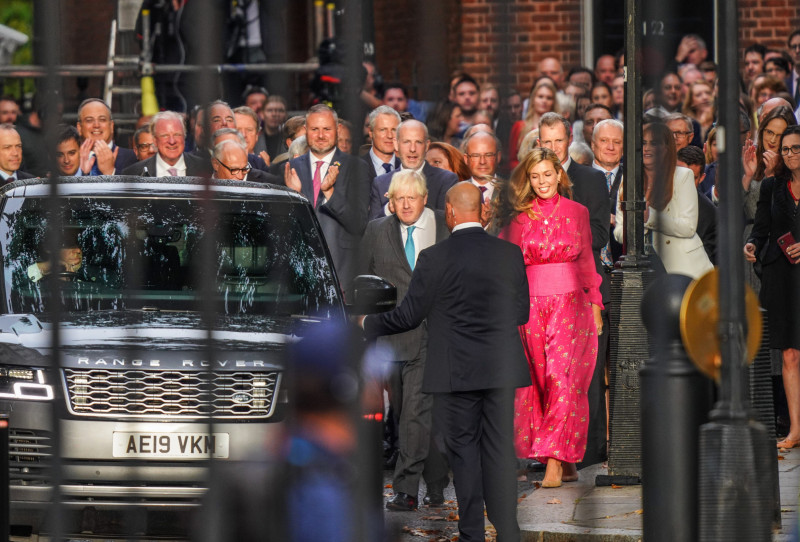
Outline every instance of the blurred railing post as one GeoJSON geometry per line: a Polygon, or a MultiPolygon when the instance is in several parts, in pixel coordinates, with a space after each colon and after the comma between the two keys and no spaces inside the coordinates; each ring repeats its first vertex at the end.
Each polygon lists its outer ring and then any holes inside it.
{"type": "Polygon", "coordinates": [[[9,468],[9,415],[3,411],[0,415],[0,540],[9,540],[10,534],[10,496],[9,483],[10,479],[9,468]]]}

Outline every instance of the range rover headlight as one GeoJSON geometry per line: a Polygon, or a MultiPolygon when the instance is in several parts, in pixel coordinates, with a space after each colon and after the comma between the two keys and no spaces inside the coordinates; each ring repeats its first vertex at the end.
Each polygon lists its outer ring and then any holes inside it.
{"type": "Polygon", "coordinates": [[[53,399],[53,387],[45,382],[45,370],[38,368],[33,368],[17,366],[0,366],[0,399],[48,400],[53,399]]]}

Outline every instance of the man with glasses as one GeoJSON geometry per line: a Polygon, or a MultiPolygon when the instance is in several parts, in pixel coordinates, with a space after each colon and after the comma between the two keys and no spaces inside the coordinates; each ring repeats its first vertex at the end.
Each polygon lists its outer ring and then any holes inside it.
{"type": "Polygon", "coordinates": [[[213,152],[212,167],[214,172],[212,178],[219,179],[228,179],[240,181],[252,181],[255,179],[250,178],[250,173],[254,171],[248,162],[246,148],[237,141],[230,139],[226,139],[216,144],[213,152]]]}
{"type": "Polygon", "coordinates": [[[686,147],[691,143],[694,133],[692,120],[688,117],[680,113],[673,113],[668,115],[664,118],[664,122],[671,131],[675,140],[676,152],[686,147]]]}
{"type": "Polygon", "coordinates": [[[162,111],[153,116],[150,124],[150,128],[156,148],[156,153],[144,160],[138,162],[121,171],[123,175],[148,176],[152,177],[177,176],[208,176],[211,172],[210,166],[200,158],[184,151],[186,133],[183,118],[180,114],[170,111],[162,111]]]}
{"type": "Polygon", "coordinates": [[[468,181],[480,189],[482,196],[484,208],[492,199],[497,181],[496,172],[500,159],[500,143],[496,136],[487,132],[479,131],[467,138],[463,145],[465,163],[469,166],[472,176],[468,181]]]}
{"type": "Polygon", "coordinates": [[[157,151],[149,124],[137,129],[133,137],[134,151],[139,161],[142,161],[147,159],[154,155],[157,151]]]}

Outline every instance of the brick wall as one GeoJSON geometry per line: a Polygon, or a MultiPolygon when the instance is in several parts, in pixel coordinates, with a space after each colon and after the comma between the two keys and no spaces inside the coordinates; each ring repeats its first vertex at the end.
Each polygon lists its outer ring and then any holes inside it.
{"type": "Polygon", "coordinates": [[[785,48],[788,35],[794,30],[800,28],[800,2],[796,0],[739,0],[738,5],[740,28],[740,43],[742,51],[751,44],[758,43],[770,47],[781,49],[785,48]]]}
{"type": "MultiPolygon", "coordinates": [[[[428,0],[428,4],[448,4],[443,16],[438,23],[438,32],[447,38],[448,57],[441,67],[441,78],[455,69],[462,69],[472,74],[480,81],[511,85],[524,93],[529,90],[538,72],[537,66],[542,57],[555,56],[566,69],[580,64],[581,30],[581,0],[448,0],[441,2],[428,0]]],[[[396,29],[400,25],[416,29],[422,19],[419,0],[397,0],[386,2],[375,0],[376,45],[378,66],[385,72],[395,73],[406,82],[410,82],[413,62],[421,57],[414,52],[403,48],[404,34],[396,29]]],[[[800,28],[800,0],[738,0],[740,21],[740,50],[755,42],[783,49],[787,35],[795,28],[800,28]]],[[[417,30],[412,30],[406,42],[419,43],[420,36],[417,30]]]]}
{"type": "Polygon", "coordinates": [[[481,81],[488,81],[494,84],[507,84],[525,92],[530,89],[538,71],[537,66],[539,61],[549,55],[558,58],[565,67],[580,64],[580,0],[519,0],[510,2],[502,0],[461,0],[461,15],[463,40],[458,64],[481,81]]]}

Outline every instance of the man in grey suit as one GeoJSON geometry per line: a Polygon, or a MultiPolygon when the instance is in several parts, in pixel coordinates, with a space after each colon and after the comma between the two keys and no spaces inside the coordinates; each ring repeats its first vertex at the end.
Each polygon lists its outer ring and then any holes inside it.
{"type": "Polygon", "coordinates": [[[497,539],[506,542],[520,542],[520,531],[516,516],[516,479],[513,443],[514,388],[531,385],[531,378],[517,328],[529,318],[529,290],[525,267],[519,247],[487,234],[481,224],[481,193],[475,186],[462,181],[448,191],[445,214],[451,236],[420,253],[405,299],[394,311],[360,318],[367,337],[400,333],[416,328],[427,318],[428,342],[422,390],[434,394],[434,415],[444,436],[453,473],[459,512],[459,541],[470,542],[485,540],[484,508],[497,533],[497,539]],[[492,316],[487,318],[487,306],[492,316]]]}
{"type": "Polygon", "coordinates": [[[290,160],[284,172],[286,186],[304,195],[311,203],[315,210],[332,258],[342,290],[347,291],[354,276],[356,251],[367,224],[369,200],[369,181],[366,163],[358,158],[344,153],[336,148],[338,116],[335,111],[322,103],[309,108],[306,118],[306,131],[309,153],[290,160]]]}
{"type": "Polygon", "coordinates": [[[427,188],[427,208],[444,210],[446,191],[459,181],[456,174],[430,165],[426,162],[425,157],[430,144],[428,132],[426,125],[416,120],[408,120],[403,122],[398,126],[394,143],[395,152],[401,163],[401,169],[392,171],[378,176],[372,182],[370,198],[370,212],[369,216],[371,220],[392,214],[388,207],[389,200],[387,194],[390,184],[395,174],[403,170],[414,170],[422,173],[425,179],[427,188]]]}
{"type": "MultiPolygon", "coordinates": [[[[443,489],[449,482],[447,465],[439,452],[431,442],[433,396],[421,391],[426,354],[427,339],[425,326],[420,326],[410,331],[378,340],[393,352],[391,372],[388,381],[389,394],[395,416],[398,420],[400,439],[398,444],[399,456],[395,469],[393,486],[395,495],[387,504],[387,509],[409,511],[417,508],[420,475],[424,475],[428,490],[424,503],[437,506],[443,504],[443,489]]],[[[434,211],[426,207],[428,192],[425,179],[416,169],[404,169],[392,177],[388,192],[395,214],[369,222],[360,247],[360,262],[358,274],[371,274],[381,276],[396,286],[399,301],[406,295],[418,253],[449,236],[443,211],[434,211]]]]}

